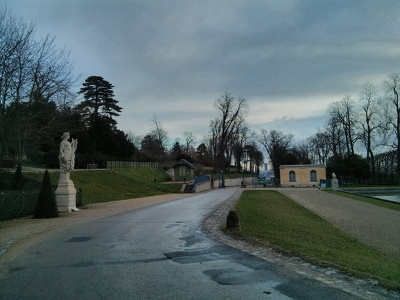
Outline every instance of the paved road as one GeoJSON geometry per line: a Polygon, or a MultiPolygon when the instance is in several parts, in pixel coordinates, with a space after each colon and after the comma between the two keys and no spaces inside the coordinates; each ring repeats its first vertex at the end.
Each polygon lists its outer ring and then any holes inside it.
{"type": "Polygon", "coordinates": [[[204,218],[235,193],[238,189],[221,189],[158,205],[90,221],[57,231],[27,248],[19,257],[7,263],[8,272],[0,277],[0,299],[359,299],[352,295],[284,268],[277,264],[212,240],[201,233],[199,229],[204,218]]]}

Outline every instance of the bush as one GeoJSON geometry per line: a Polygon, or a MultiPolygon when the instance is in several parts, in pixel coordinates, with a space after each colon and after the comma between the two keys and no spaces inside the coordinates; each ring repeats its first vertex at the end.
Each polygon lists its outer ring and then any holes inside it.
{"type": "Polygon", "coordinates": [[[46,170],[44,176],[40,192],[38,198],[34,214],[34,218],[54,218],[59,216],[55,196],[52,189],[51,184],[50,178],[48,170],[46,170]]]}

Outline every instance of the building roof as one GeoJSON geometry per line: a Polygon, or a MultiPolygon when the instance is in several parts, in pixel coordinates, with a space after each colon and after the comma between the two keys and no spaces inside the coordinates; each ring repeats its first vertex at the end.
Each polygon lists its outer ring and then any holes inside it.
{"type": "Polygon", "coordinates": [[[291,168],[298,168],[296,169],[301,168],[326,168],[326,165],[308,164],[300,164],[298,165],[282,165],[281,164],[280,169],[291,168]]]}
{"type": "Polygon", "coordinates": [[[180,159],[180,160],[174,163],[173,167],[179,166],[181,165],[185,165],[193,169],[195,169],[195,166],[187,160],[185,159],[180,159]]]}

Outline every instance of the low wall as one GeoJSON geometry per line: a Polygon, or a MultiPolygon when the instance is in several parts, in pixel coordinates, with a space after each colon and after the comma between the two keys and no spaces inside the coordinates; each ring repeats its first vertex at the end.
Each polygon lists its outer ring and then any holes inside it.
{"type": "Polygon", "coordinates": [[[242,178],[231,178],[225,179],[225,187],[242,186],[242,182],[244,181],[244,185],[248,187],[254,187],[257,182],[258,184],[258,179],[255,177],[245,177],[244,179],[242,178]]]}
{"type": "MultiPolygon", "coordinates": [[[[211,183],[210,181],[206,181],[195,185],[192,191],[192,192],[196,193],[205,191],[211,189],[211,183]]],[[[243,178],[227,178],[229,179],[225,179],[225,187],[229,187],[242,186],[243,178]]],[[[256,187],[258,183],[258,178],[256,177],[248,177],[244,178],[244,185],[247,187],[256,187]]],[[[214,188],[218,188],[221,184],[221,180],[214,180],[213,184],[214,188]]],[[[184,190],[184,188],[181,189],[184,190]]]]}
{"type": "Polygon", "coordinates": [[[193,190],[194,193],[202,192],[207,190],[211,189],[211,182],[209,181],[205,181],[207,182],[201,182],[203,183],[196,184],[193,190]]]}

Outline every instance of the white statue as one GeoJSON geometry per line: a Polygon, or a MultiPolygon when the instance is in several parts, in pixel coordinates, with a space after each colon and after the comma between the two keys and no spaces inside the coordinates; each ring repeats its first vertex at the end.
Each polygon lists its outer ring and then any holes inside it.
{"type": "Polygon", "coordinates": [[[79,211],[76,207],[76,190],[73,183],[70,179],[70,171],[74,169],[75,159],[75,152],[77,148],[78,141],[74,139],[69,143],[70,136],[69,132],[64,132],[62,136],[62,140],[60,144],[59,152],[60,172],[60,178],[57,189],[55,192],[56,196],[56,201],[59,212],[79,211]]]}
{"type": "Polygon", "coordinates": [[[336,174],[333,172],[332,174],[331,187],[334,190],[338,190],[339,188],[339,184],[336,174]]]}
{"type": "Polygon", "coordinates": [[[77,140],[72,138],[72,140],[73,141],[69,142],[70,135],[69,132],[64,132],[62,136],[62,140],[60,144],[60,151],[59,155],[60,167],[60,172],[68,172],[74,169],[75,159],[75,152],[77,148],[78,142],[77,140]]]}

